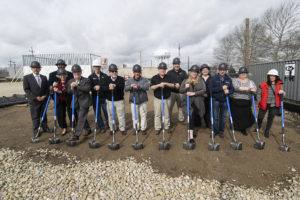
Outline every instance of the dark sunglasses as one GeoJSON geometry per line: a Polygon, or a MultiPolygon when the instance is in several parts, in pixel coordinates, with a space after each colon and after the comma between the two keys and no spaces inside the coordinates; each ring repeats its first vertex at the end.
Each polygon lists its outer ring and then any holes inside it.
{"type": "Polygon", "coordinates": [[[115,73],[119,72],[117,71],[111,71],[109,72],[115,73]]]}

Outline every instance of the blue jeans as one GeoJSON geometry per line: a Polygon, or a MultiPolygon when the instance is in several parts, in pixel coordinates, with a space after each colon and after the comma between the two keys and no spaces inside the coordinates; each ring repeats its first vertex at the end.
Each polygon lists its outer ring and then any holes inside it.
{"type": "Polygon", "coordinates": [[[224,132],[225,122],[226,122],[227,104],[225,100],[224,102],[218,101],[213,98],[213,118],[214,120],[213,125],[214,133],[217,134],[221,132],[224,132]]]}
{"type": "MultiPolygon", "coordinates": [[[[98,128],[102,129],[104,128],[104,124],[101,114],[101,106],[106,120],[106,124],[108,128],[108,119],[107,108],[106,99],[104,98],[99,98],[98,110],[98,114],[97,121],[98,128]]],[[[95,114],[96,112],[96,98],[93,98],[93,108],[95,114]]]]}

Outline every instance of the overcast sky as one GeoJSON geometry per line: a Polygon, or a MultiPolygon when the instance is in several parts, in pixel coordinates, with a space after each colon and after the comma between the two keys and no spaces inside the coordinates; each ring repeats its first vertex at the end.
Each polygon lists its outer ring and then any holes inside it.
{"type": "Polygon", "coordinates": [[[30,54],[28,49],[32,46],[36,54],[49,53],[92,53],[108,58],[109,63],[126,64],[139,63],[139,54],[141,50],[143,64],[149,66],[151,58],[154,64],[153,52],[158,49],[163,48],[171,52],[171,59],[178,55],[178,43],[181,43],[181,58],[185,63],[189,54],[191,63],[213,63],[213,50],[219,40],[235,26],[243,22],[246,17],[253,18],[258,17],[268,8],[272,6],[278,6],[283,0],[182,0],[130,0],[84,1],[68,0],[70,1],[54,0],[0,0],[0,50],[0,67],[7,67],[10,59],[22,65],[21,55],[30,54]]]}

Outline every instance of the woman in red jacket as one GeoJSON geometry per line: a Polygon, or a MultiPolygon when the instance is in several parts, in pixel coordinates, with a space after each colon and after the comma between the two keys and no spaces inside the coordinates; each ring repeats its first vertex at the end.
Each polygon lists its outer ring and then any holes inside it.
{"type": "Polygon", "coordinates": [[[282,84],[284,83],[280,80],[277,69],[271,69],[267,74],[267,81],[262,82],[259,86],[260,90],[258,92],[258,99],[260,99],[258,106],[259,107],[258,120],[258,128],[260,128],[265,115],[267,111],[269,111],[268,116],[266,128],[264,134],[264,135],[267,139],[269,136],[269,131],[272,125],[275,114],[280,111],[279,110],[281,105],[281,95],[285,94],[284,93],[282,89],[282,84]]]}

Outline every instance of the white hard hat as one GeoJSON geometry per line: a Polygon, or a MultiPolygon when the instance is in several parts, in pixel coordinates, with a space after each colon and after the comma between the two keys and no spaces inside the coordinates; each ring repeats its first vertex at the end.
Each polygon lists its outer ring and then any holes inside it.
{"type": "Polygon", "coordinates": [[[278,71],[276,69],[273,69],[269,70],[270,71],[266,74],[269,75],[279,76],[278,71]]]}
{"type": "Polygon", "coordinates": [[[99,59],[94,59],[96,60],[93,60],[92,64],[93,68],[95,66],[101,66],[101,60],[99,59]]]}

